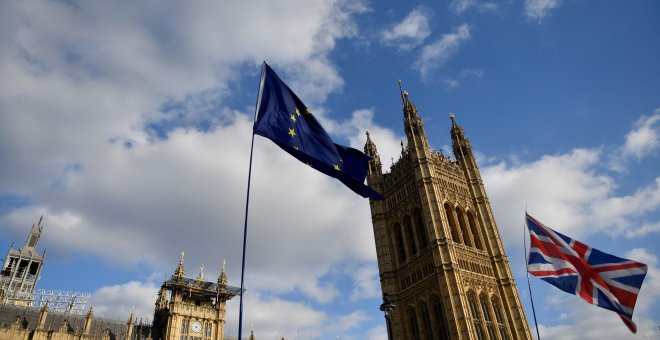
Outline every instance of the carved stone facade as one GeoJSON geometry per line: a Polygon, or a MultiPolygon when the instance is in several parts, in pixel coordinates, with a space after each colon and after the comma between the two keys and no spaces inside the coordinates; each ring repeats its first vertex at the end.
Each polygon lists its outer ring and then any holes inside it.
{"type": "MultiPolygon", "coordinates": [[[[64,313],[51,310],[47,303],[41,308],[29,307],[30,299],[33,299],[34,285],[40,273],[45,254],[39,255],[36,248],[42,229],[42,218],[31,229],[24,247],[16,250],[11,246],[2,271],[0,291],[0,340],[127,340],[225,340],[224,330],[226,311],[226,301],[240,293],[240,289],[227,285],[227,277],[224,266],[216,282],[205,281],[203,264],[199,276],[194,279],[185,277],[185,271],[182,252],[181,259],[172,276],[161,285],[155,306],[153,324],[146,324],[131,314],[126,322],[101,318],[95,318],[91,307],[86,315],[71,315],[70,310],[64,313]]],[[[252,331],[249,339],[255,339],[252,331]]]]}
{"type": "Polygon", "coordinates": [[[228,286],[224,265],[216,283],[204,281],[204,267],[202,265],[199,276],[195,279],[186,278],[184,268],[182,252],[181,261],[175,271],[174,275],[161,286],[156,303],[153,325],[153,340],[224,340],[224,332],[226,308],[226,301],[234,297],[240,292],[239,288],[228,286]]]}
{"type": "Polygon", "coordinates": [[[429,147],[422,120],[407,93],[402,92],[403,112],[407,146],[402,145],[401,157],[392,166],[389,173],[383,173],[382,164],[375,145],[368,133],[364,152],[371,157],[367,179],[370,186],[384,194],[386,200],[370,202],[381,284],[385,302],[395,306],[388,318],[388,330],[394,339],[531,339],[527,321],[470,143],[452,114],[451,136],[455,161],[429,147]]]}

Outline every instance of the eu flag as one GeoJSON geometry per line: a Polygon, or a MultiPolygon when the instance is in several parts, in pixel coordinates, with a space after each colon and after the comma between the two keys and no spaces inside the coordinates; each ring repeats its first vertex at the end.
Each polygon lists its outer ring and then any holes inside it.
{"type": "Polygon", "coordinates": [[[377,200],[382,200],[383,196],[364,184],[367,172],[369,157],[358,150],[334,143],[327,133],[315,118],[311,111],[265,62],[260,87],[257,111],[253,132],[271,140],[284,150],[302,162],[327,175],[338,179],[357,194],[377,200]]]}

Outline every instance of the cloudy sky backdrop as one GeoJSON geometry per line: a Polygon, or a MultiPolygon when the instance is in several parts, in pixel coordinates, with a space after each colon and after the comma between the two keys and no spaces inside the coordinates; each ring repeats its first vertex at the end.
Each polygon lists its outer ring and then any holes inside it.
{"type": "MultiPolygon", "coordinates": [[[[255,0],[247,1],[3,1],[0,10],[0,252],[14,241],[21,245],[31,225],[43,214],[45,225],[40,247],[49,249],[39,288],[90,291],[96,316],[126,319],[134,306],[138,316],[150,321],[158,287],[173,271],[184,249],[187,276],[196,277],[203,262],[208,279],[215,280],[226,258],[230,283],[238,287],[251,129],[261,64],[266,60],[314,112],[337,142],[362,149],[368,128],[387,168],[399,155],[403,131],[398,82],[400,78],[423,117],[431,146],[450,155],[449,112],[453,112],[472,141],[531,326],[533,322],[524,268],[523,235],[525,208],[544,223],[599,249],[647,263],[650,267],[633,316],[640,331],[634,337],[614,313],[596,308],[531,278],[542,337],[556,339],[657,338],[660,321],[660,212],[660,4],[656,1],[619,2],[542,0],[489,1],[473,0],[433,1],[255,0]]],[[[249,222],[244,319],[260,339],[382,339],[386,337],[368,202],[336,182],[305,167],[266,139],[256,137],[249,222]]],[[[238,300],[228,306],[228,331],[237,335],[238,300]]]]}

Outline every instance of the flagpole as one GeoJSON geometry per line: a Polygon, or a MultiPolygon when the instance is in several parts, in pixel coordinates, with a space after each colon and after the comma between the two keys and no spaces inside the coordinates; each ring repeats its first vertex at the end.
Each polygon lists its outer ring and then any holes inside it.
{"type": "MultiPolygon", "coordinates": [[[[528,259],[528,254],[526,244],[526,238],[525,229],[527,228],[526,223],[526,219],[523,225],[523,239],[525,259],[525,271],[527,278],[527,282],[530,298],[535,326],[537,337],[538,340],[541,340],[539,332],[537,320],[535,310],[532,293],[530,281],[529,277],[529,273],[527,269],[528,259]]],[[[527,211],[525,211],[526,216],[527,215],[527,211]]]]}
{"type": "MultiPolygon", "coordinates": [[[[240,296],[239,318],[238,333],[238,340],[242,339],[243,304],[244,284],[245,263],[246,255],[247,230],[250,188],[254,143],[254,131],[252,134],[250,154],[246,201],[244,224],[243,246],[242,251],[241,277],[240,296]]],[[[254,122],[256,122],[257,115],[261,100],[262,93],[265,77],[265,61],[262,66],[262,70],[260,80],[259,92],[255,109],[254,122]]]]}

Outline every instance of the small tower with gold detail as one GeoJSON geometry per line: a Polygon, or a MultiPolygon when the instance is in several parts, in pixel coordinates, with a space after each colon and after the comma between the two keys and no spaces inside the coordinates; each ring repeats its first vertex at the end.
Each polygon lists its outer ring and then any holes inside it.
{"type": "Polygon", "coordinates": [[[4,263],[0,272],[0,291],[2,291],[2,299],[0,303],[6,303],[20,305],[28,305],[36,288],[36,284],[39,278],[45,258],[45,250],[40,254],[37,247],[43,228],[43,215],[37,223],[33,225],[27,237],[24,245],[18,249],[14,249],[12,244],[7,255],[4,263]]]}
{"type": "Polygon", "coordinates": [[[204,268],[202,264],[198,277],[194,279],[185,277],[184,256],[182,251],[180,262],[171,278],[164,282],[159,291],[155,307],[152,335],[154,340],[177,340],[181,339],[220,340],[224,339],[224,331],[226,307],[226,301],[239,294],[241,289],[227,285],[227,277],[223,266],[222,270],[216,282],[205,281],[204,268]]]}
{"type": "Polygon", "coordinates": [[[407,92],[401,91],[403,106],[403,120],[407,141],[397,161],[384,174],[376,145],[368,133],[364,151],[372,158],[369,165],[367,180],[370,186],[384,195],[386,200],[370,202],[382,292],[386,303],[394,307],[387,319],[391,336],[396,339],[531,339],[525,315],[470,143],[452,114],[450,132],[453,143],[454,160],[430,148],[421,117],[407,92]]]}

